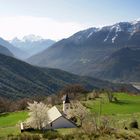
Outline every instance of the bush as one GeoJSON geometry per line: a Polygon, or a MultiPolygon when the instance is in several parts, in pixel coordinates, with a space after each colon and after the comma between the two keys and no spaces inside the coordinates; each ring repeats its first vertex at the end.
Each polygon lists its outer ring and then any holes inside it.
{"type": "Polygon", "coordinates": [[[134,128],[138,129],[138,122],[135,120],[130,123],[130,128],[134,128]]]}
{"type": "Polygon", "coordinates": [[[22,134],[16,136],[12,135],[9,135],[7,139],[10,140],[40,140],[41,138],[39,135],[35,134],[22,133],[22,134]]]}
{"type": "Polygon", "coordinates": [[[48,131],[43,134],[43,138],[46,138],[52,140],[52,139],[61,138],[62,137],[57,131],[51,130],[53,131],[50,130],[48,131]]]}
{"type": "Polygon", "coordinates": [[[63,138],[63,140],[70,140],[74,139],[74,135],[72,134],[67,134],[69,135],[64,135],[63,138]]]}

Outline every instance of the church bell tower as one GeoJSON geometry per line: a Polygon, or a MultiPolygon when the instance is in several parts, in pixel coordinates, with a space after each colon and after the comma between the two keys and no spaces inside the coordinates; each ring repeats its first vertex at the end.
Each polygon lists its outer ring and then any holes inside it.
{"type": "Polygon", "coordinates": [[[70,107],[70,100],[68,96],[68,94],[66,94],[63,98],[63,112],[66,116],[67,115],[67,111],[70,107]]]}

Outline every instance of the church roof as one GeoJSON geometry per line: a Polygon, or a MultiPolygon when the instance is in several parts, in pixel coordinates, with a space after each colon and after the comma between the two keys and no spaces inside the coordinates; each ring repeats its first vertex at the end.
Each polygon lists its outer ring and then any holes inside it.
{"type": "Polygon", "coordinates": [[[65,103],[70,103],[70,99],[69,98],[67,93],[65,96],[64,94],[63,101],[65,101],[65,103]]]}
{"type": "Polygon", "coordinates": [[[47,115],[48,113],[49,123],[50,123],[62,116],[62,115],[56,107],[57,106],[53,106],[52,108],[48,110],[47,115]]]}
{"type": "Polygon", "coordinates": [[[47,113],[48,115],[49,123],[48,121],[49,124],[55,121],[59,118],[62,117],[66,120],[72,124],[76,127],[77,127],[75,123],[74,123],[70,120],[60,113],[60,111],[56,108],[58,107],[54,106],[53,107],[49,109],[47,113]]]}

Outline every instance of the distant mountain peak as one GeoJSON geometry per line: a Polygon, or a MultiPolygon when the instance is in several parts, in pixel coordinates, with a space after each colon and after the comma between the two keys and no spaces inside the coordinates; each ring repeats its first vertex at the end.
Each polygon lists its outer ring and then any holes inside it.
{"type": "Polygon", "coordinates": [[[50,39],[43,39],[42,37],[31,34],[26,36],[25,35],[22,39],[18,39],[16,36],[13,40],[9,41],[10,43],[18,48],[19,48],[28,54],[27,58],[28,57],[29,57],[44,50],[49,47],[53,44],[55,43],[55,41],[50,39]]]}
{"type": "Polygon", "coordinates": [[[15,42],[20,42],[21,40],[17,37],[15,37],[11,40],[9,40],[10,43],[15,42]]]}
{"type": "Polygon", "coordinates": [[[131,20],[131,24],[136,24],[140,23],[140,18],[136,19],[132,21],[131,20]]]}
{"type": "Polygon", "coordinates": [[[17,37],[15,37],[11,40],[8,41],[11,43],[24,42],[34,42],[43,40],[44,39],[40,36],[37,36],[33,34],[29,34],[31,35],[24,36],[24,37],[20,39],[17,37]]]}
{"type": "Polygon", "coordinates": [[[44,39],[40,36],[32,34],[29,35],[25,36],[24,36],[22,40],[26,42],[27,41],[28,41],[32,42],[37,41],[44,39]]]}

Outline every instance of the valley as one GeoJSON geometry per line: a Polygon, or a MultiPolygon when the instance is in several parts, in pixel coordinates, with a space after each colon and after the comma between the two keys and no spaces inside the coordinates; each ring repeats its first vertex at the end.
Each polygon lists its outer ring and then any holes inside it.
{"type": "Polygon", "coordinates": [[[0,2],[0,140],[140,140],[140,0],[110,0],[106,1],[100,0],[66,0],[19,0],[8,1],[4,0],[0,2]]]}

